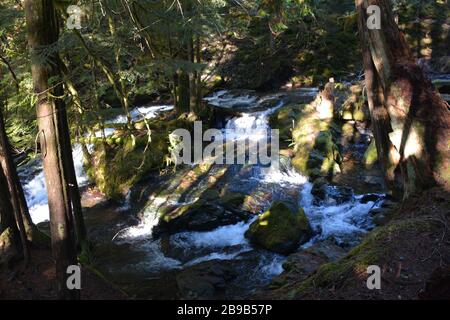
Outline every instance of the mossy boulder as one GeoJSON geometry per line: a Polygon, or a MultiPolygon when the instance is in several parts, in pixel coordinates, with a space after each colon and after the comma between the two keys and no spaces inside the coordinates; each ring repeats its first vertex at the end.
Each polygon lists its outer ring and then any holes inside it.
{"type": "Polygon", "coordinates": [[[279,109],[270,116],[269,121],[270,127],[273,129],[278,129],[279,131],[280,142],[283,147],[287,146],[289,141],[292,140],[292,133],[293,127],[297,119],[299,112],[303,105],[294,104],[290,104],[279,109]]]}
{"type": "Polygon", "coordinates": [[[271,251],[282,254],[288,254],[293,252],[302,244],[307,242],[312,236],[312,230],[308,220],[303,209],[300,208],[297,212],[292,211],[284,202],[276,202],[272,204],[271,208],[258,217],[256,221],[251,224],[245,235],[251,242],[264,248],[271,251]]]}
{"type": "Polygon", "coordinates": [[[364,164],[366,168],[366,169],[370,169],[374,166],[378,159],[378,157],[376,145],[374,138],[364,154],[364,164]]]}
{"type": "Polygon", "coordinates": [[[302,107],[295,121],[295,126],[292,131],[292,138],[294,146],[294,156],[292,160],[292,164],[295,169],[313,179],[320,177],[328,177],[340,171],[339,166],[342,160],[339,148],[336,142],[341,133],[341,129],[339,124],[331,119],[320,119],[313,105],[313,103],[302,107]]]}
{"type": "Polygon", "coordinates": [[[91,156],[91,163],[88,164],[87,173],[91,180],[95,182],[100,191],[108,197],[119,198],[129,190],[129,188],[145,176],[150,171],[162,167],[164,163],[164,157],[168,152],[168,142],[165,134],[152,133],[150,142],[147,134],[134,133],[136,135],[126,135],[114,139],[111,137],[104,142],[100,139],[94,143],[94,150],[91,156]]]}
{"type": "Polygon", "coordinates": [[[86,164],[86,170],[90,179],[94,182],[102,193],[111,198],[121,198],[135,184],[147,176],[149,172],[167,167],[170,152],[169,149],[170,144],[169,136],[175,129],[184,128],[193,131],[193,123],[187,114],[174,119],[168,118],[158,118],[134,123],[131,130],[124,129],[123,126],[114,127],[115,130],[113,134],[105,139],[92,137],[81,142],[93,144],[93,152],[88,156],[89,160],[86,164]]]}
{"type": "Polygon", "coordinates": [[[345,101],[337,107],[335,111],[335,118],[348,121],[352,120],[361,122],[370,120],[370,112],[367,104],[366,99],[363,93],[363,84],[357,84],[350,86],[348,90],[341,94],[339,100],[345,101]]]}
{"type": "Polygon", "coordinates": [[[339,171],[339,165],[342,160],[338,147],[335,142],[334,138],[330,131],[319,131],[316,135],[314,142],[304,143],[301,142],[295,146],[296,151],[294,159],[292,161],[294,168],[314,179],[321,177],[325,177],[330,176],[338,171],[339,171]]]}

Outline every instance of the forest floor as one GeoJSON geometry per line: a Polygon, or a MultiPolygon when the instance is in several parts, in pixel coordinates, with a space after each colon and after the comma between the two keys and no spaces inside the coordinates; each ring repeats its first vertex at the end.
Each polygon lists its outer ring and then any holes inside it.
{"type": "Polygon", "coordinates": [[[434,188],[409,199],[392,212],[392,218],[385,226],[379,227],[368,234],[362,244],[353,249],[346,257],[336,262],[323,265],[307,278],[302,280],[294,274],[290,276],[291,281],[280,287],[262,294],[258,298],[273,299],[310,299],[314,300],[331,299],[379,299],[383,300],[412,299],[450,299],[450,192],[438,188],[434,188]],[[368,290],[367,285],[367,269],[368,265],[378,265],[381,269],[381,290],[368,290]]]}
{"type": "MultiPolygon", "coordinates": [[[[23,271],[23,263],[17,263],[9,272],[0,272],[0,299],[13,300],[52,300],[56,298],[55,283],[55,275],[51,253],[50,249],[31,249],[32,259],[28,267],[23,271]]],[[[103,279],[87,268],[82,267],[81,289],[81,299],[86,300],[112,300],[127,299],[127,297],[122,291],[103,279]]]]}

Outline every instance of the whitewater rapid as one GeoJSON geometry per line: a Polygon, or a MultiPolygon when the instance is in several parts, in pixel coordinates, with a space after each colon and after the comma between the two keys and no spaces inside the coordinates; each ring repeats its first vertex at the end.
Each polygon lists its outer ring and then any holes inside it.
{"type": "MultiPolygon", "coordinates": [[[[125,227],[110,240],[116,245],[131,246],[132,250],[145,255],[139,263],[124,261],[118,268],[126,273],[132,270],[145,270],[146,273],[157,276],[160,272],[168,270],[177,270],[211,260],[239,260],[256,250],[244,236],[250,225],[257,217],[231,225],[221,226],[208,232],[180,232],[169,237],[170,249],[177,254],[168,254],[162,250],[162,239],[154,240],[152,236],[152,230],[159,222],[159,207],[170,205],[184,205],[188,203],[178,203],[176,198],[168,196],[155,196],[144,210],[139,225],[125,227]]],[[[365,233],[372,227],[369,212],[373,208],[380,204],[374,202],[360,203],[361,196],[354,195],[348,200],[342,203],[337,203],[331,198],[319,204],[315,203],[311,193],[312,185],[307,178],[292,168],[289,161],[283,161],[279,168],[264,170],[254,165],[249,176],[230,181],[234,184],[256,184],[260,189],[277,196],[294,191],[298,192],[298,204],[303,207],[316,234],[304,247],[310,246],[317,242],[332,237],[338,242],[347,240],[357,234],[365,233]]],[[[241,116],[233,117],[228,120],[224,129],[231,129],[239,134],[226,137],[233,140],[242,139],[257,141],[261,139],[261,130],[270,130],[268,117],[284,104],[280,102],[273,107],[263,110],[243,112],[241,116]]],[[[38,169],[35,177],[25,183],[25,192],[33,221],[37,223],[48,220],[49,216],[43,171],[38,169]]],[[[270,279],[282,272],[282,265],[286,257],[258,249],[258,263],[254,272],[262,279],[270,279]]],[[[239,96],[229,96],[226,91],[220,91],[207,99],[211,105],[234,104],[254,104],[262,100],[251,95],[239,96]]],[[[158,113],[172,110],[173,106],[158,106],[133,109],[131,114],[134,121],[144,118],[155,118],[158,113]]],[[[73,152],[74,161],[79,184],[84,187],[89,181],[83,169],[83,156],[80,145],[75,145],[73,152]]],[[[119,116],[108,123],[126,123],[126,116],[119,116]]],[[[126,211],[130,209],[129,199],[117,211],[126,211]]],[[[106,136],[114,134],[114,129],[106,129],[106,136]]],[[[313,96],[315,89],[305,93],[313,96]]],[[[266,209],[270,206],[270,202],[263,205],[266,209]]],[[[189,199],[191,204],[197,199],[189,199]]]]}
{"type": "MultiPolygon", "coordinates": [[[[48,198],[45,183],[45,178],[42,166],[41,161],[37,160],[37,166],[35,162],[34,172],[34,176],[31,180],[29,177],[30,172],[25,168],[19,168],[19,175],[24,186],[24,190],[32,221],[36,224],[49,220],[48,198]]],[[[173,109],[173,105],[162,105],[160,106],[140,107],[133,109],[130,113],[133,121],[137,121],[144,118],[148,119],[155,118],[159,113],[169,111],[173,109]]],[[[86,186],[88,183],[88,178],[83,167],[83,154],[81,146],[78,144],[73,147],[73,151],[72,153],[77,180],[80,187],[86,186]]],[[[125,115],[121,115],[113,119],[105,122],[108,124],[113,124],[126,123],[127,119],[125,115]]],[[[105,135],[109,136],[113,134],[115,130],[111,128],[105,128],[105,135]]],[[[94,134],[99,137],[101,136],[101,132],[99,131],[94,134]]]]}
{"type": "MultiPolygon", "coordinates": [[[[152,230],[159,222],[159,209],[161,205],[182,205],[172,199],[156,197],[153,201],[145,210],[140,223],[123,231],[115,240],[119,244],[127,243],[141,251],[151,252],[152,262],[152,271],[178,269],[211,260],[228,260],[241,259],[242,255],[255,250],[244,235],[256,217],[248,221],[220,227],[206,232],[182,232],[169,237],[170,247],[179,254],[176,258],[162,254],[160,240],[152,240],[152,230]]],[[[365,233],[371,226],[369,211],[378,205],[374,202],[361,203],[358,196],[352,196],[350,200],[339,204],[332,200],[315,205],[311,191],[312,185],[307,178],[296,171],[289,163],[281,163],[280,168],[272,168],[268,170],[260,170],[259,166],[254,166],[251,176],[239,181],[232,180],[230,183],[244,184],[251,180],[263,188],[281,194],[288,191],[297,190],[299,195],[298,202],[304,209],[317,235],[308,243],[304,247],[310,246],[317,242],[332,237],[338,242],[356,234],[365,233]]],[[[239,116],[231,118],[226,123],[225,130],[229,129],[240,134],[226,137],[233,140],[241,139],[257,141],[262,138],[260,131],[271,130],[268,119],[270,115],[284,104],[280,103],[273,107],[262,111],[244,112],[239,116]]],[[[277,254],[260,251],[260,260],[258,268],[260,277],[269,279],[283,272],[282,265],[286,257],[277,254]]],[[[226,91],[220,91],[207,98],[208,102],[213,105],[230,104],[256,103],[258,99],[249,95],[241,96],[228,96],[226,91]]],[[[271,204],[267,202],[266,209],[271,204]]]]}

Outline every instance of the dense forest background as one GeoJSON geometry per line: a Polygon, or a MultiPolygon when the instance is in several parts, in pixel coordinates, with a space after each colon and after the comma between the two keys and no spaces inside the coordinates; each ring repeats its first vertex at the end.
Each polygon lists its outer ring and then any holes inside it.
{"type": "MultiPolygon", "coordinates": [[[[125,95],[131,106],[157,100],[172,101],[174,87],[180,87],[184,73],[189,74],[194,87],[203,95],[217,88],[241,88],[263,90],[274,90],[289,82],[301,86],[325,84],[332,75],[339,81],[349,80],[362,75],[362,65],[353,0],[326,1],[220,1],[187,3],[182,7],[169,1],[157,1],[149,3],[115,1],[79,2],[86,10],[82,15],[81,30],[69,30],[63,24],[69,2],[57,1],[62,26],[58,48],[42,48],[42,59],[52,50],[58,49],[67,74],[77,95],[67,94],[72,130],[80,129],[74,120],[77,113],[91,121],[95,121],[95,110],[99,108],[118,107],[125,95]]],[[[3,0],[1,4],[1,20],[2,96],[6,103],[5,114],[7,130],[16,149],[25,150],[33,149],[36,132],[32,89],[26,38],[24,12],[21,3],[3,0]]],[[[448,30],[442,29],[450,11],[445,1],[415,1],[394,1],[394,9],[400,19],[399,24],[416,56],[428,60],[448,71],[448,61],[439,58],[447,56],[449,51],[448,30]]],[[[191,93],[193,100],[199,94],[191,93]]]]}

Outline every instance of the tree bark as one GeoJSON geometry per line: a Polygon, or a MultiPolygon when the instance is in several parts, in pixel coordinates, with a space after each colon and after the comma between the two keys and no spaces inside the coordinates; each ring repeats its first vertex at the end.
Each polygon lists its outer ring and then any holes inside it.
{"type": "Polygon", "coordinates": [[[19,230],[25,262],[25,266],[27,265],[30,257],[28,246],[27,232],[24,223],[21,202],[18,191],[20,189],[23,193],[13,160],[10,153],[10,147],[6,132],[4,125],[4,122],[2,106],[0,104],[0,166],[4,174],[7,184],[11,203],[14,214],[15,221],[19,230]]]}
{"type": "Polygon", "coordinates": [[[414,193],[438,184],[447,188],[449,187],[449,165],[450,157],[448,148],[450,121],[448,105],[441,98],[432,84],[418,64],[396,23],[389,0],[356,0],[356,6],[359,16],[358,24],[362,47],[369,104],[379,159],[384,170],[386,182],[393,194],[405,198],[414,193]],[[381,10],[381,29],[368,29],[367,24],[367,8],[371,5],[377,5],[381,10]]]}
{"type": "Polygon", "coordinates": [[[38,121],[40,142],[42,153],[50,216],[50,221],[52,244],[52,250],[55,261],[58,299],[74,299],[79,297],[79,290],[68,290],[66,283],[68,275],[67,270],[68,266],[77,264],[76,253],[73,238],[73,229],[71,223],[71,204],[65,172],[67,166],[63,163],[68,160],[62,153],[65,149],[64,132],[68,132],[67,123],[62,123],[61,111],[65,108],[64,101],[57,96],[63,92],[61,81],[57,67],[57,48],[59,28],[52,0],[26,0],[24,4],[28,34],[28,43],[31,55],[31,66],[34,88],[37,98],[36,110],[38,121]],[[44,56],[40,54],[40,50],[49,50],[50,54],[44,56]],[[49,83],[50,79],[58,81],[52,87],[49,83]]]}
{"type": "MultiPolygon", "coordinates": [[[[67,179],[69,186],[69,192],[72,205],[72,211],[76,238],[78,247],[80,248],[83,255],[89,251],[89,245],[87,237],[87,233],[84,221],[81,199],[76,175],[72,153],[72,149],[70,137],[70,133],[67,126],[60,128],[63,133],[64,145],[64,154],[66,158],[65,162],[67,165],[65,172],[67,173],[67,179]]],[[[79,112],[82,112],[81,100],[75,86],[69,77],[67,68],[63,61],[58,56],[58,66],[63,76],[65,84],[74,98],[79,112]]],[[[61,108],[60,117],[60,123],[64,124],[68,124],[66,108],[61,108]]],[[[82,120],[78,118],[80,122],[82,120]]]]}
{"type": "Polygon", "coordinates": [[[5,265],[9,267],[11,263],[20,258],[22,249],[19,231],[14,216],[14,210],[10,200],[10,196],[7,181],[1,166],[0,167],[0,265],[5,265]]]}

